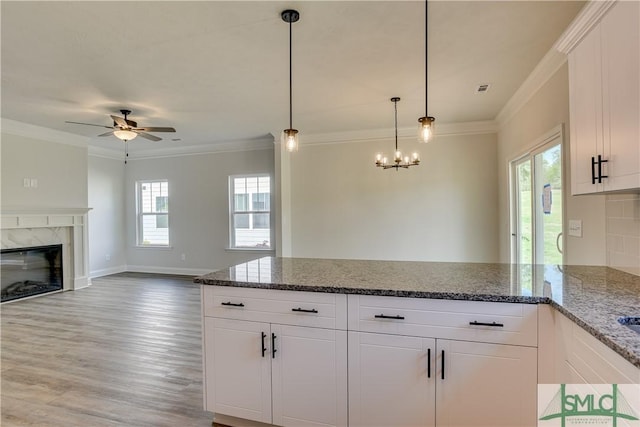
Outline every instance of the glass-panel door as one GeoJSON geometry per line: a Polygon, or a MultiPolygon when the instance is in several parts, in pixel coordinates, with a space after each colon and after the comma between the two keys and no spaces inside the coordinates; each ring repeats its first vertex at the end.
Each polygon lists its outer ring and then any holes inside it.
{"type": "Polygon", "coordinates": [[[562,245],[563,216],[562,159],[562,134],[559,132],[529,153],[511,162],[512,201],[512,262],[523,265],[534,264],[563,265],[562,245]]]}

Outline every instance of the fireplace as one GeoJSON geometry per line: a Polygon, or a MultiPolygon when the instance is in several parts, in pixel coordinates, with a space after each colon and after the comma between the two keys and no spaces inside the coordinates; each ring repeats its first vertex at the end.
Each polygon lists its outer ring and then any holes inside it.
{"type": "Polygon", "coordinates": [[[63,244],[22,248],[2,249],[0,254],[1,300],[3,302],[61,290],[63,289],[63,244]]]}

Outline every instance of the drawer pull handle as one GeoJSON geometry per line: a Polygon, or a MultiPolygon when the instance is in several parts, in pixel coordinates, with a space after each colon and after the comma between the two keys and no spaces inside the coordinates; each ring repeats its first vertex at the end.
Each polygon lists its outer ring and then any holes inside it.
{"type": "Polygon", "coordinates": [[[223,302],[222,302],[221,305],[226,306],[243,307],[244,307],[244,304],[242,303],[223,302]]]}
{"type": "Polygon", "coordinates": [[[441,353],[442,357],[441,362],[441,366],[442,370],[441,371],[441,379],[444,380],[445,378],[445,350],[442,350],[441,353]]]}
{"type": "Polygon", "coordinates": [[[469,325],[477,326],[481,326],[500,327],[504,327],[504,324],[495,322],[489,323],[473,321],[468,323],[470,324],[469,325]]]}
{"type": "Polygon", "coordinates": [[[378,315],[375,315],[374,318],[387,319],[403,320],[406,318],[403,316],[398,315],[394,316],[390,316],[382,314],[378,315]]]}
{"type": "Polygon", "coordinates": [[[262,338],[260,339],[262,340],[261,347],[262,356],[264,359],[267,348],[265,347],[265,343],[266,333],[262,332],[261,335],[262,338]]]}
{"type": "Polygon", "coordinates": [[[312,313],[317,313],[319,312],[315,309],[304,309],[299,307],[297,308],[292,308],[291,312],[292,311],[295,312],[312,313]]]}
{"type": "Polygon", "coordinates": [[[431,348],[427,349],[427,377],[430,378],[431,378],[431,348]]]}

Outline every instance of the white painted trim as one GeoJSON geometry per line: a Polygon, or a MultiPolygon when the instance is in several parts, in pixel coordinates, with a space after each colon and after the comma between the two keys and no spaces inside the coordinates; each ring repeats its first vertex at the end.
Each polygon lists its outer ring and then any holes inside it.
{"type": "Polygon", "coordinates": [[[598,24],[600,20],[614,4],[617,0],[592,0],[585,5],[576,17],[563,33],[555,44],[554,49],[566,55],[574,49],[574,48],[593,27],[598,24]]]}
{"type": "Polygon", "coordinates": [[[122,273],[127,271],[127,269],[126,265],[121,265],[119,266],[111,267],[109,268],[96,270],[91,272],[90,275],[91,279],[96,278],[114,274],[122,273]]]}
{"type": "Polygon", "coordinates": [[[106,148],[89,145],[88,148],[88,156],[98,157],[116,160],[124,161],[124,147],[120,150],[110,149],[106,149],[106,148]]]}
{"type": "Polygon", "coordinates": [[[8,134],[35,139],[40,140],[86,148],[91,138],[89,138],[61,131],[4,118],[1,118],[1,133],[8,134]]]}
{"type": "Polygon", "coordinates": [[[513,118],[551,77],[563,66],[567,59],[566,55],[564,55],[552,47],[533,70],[503,107],[496,117],[496,121],[500,128],[513,118]]]}
{"type": "MultiPolygon", "coordinates": [[[[386,141],[393,137],[394,133],[394,128],[385,128],[381,129],[371,129],[351,131],[310,134],[299,134],[300,145],[336,144],[378,141],[386,141]]],[[[483,134],[498,133],[498,127],[496,121],[477,121],[475,122],[449,123],[437,124],[434,140],[441,137],[460,135],[483,134]]],[[[402,140],[413,139],[418,140],[418,127],[410,127],[398,128],[398,138],[402,140]]]]}
{"type": "Polygon", "coordinates": [[[171,274],[175,275],[198,276],[210,273],[217,270],[211,269],[181,268],[171,267],[146,266],[142,265],[127,265],[127,270],[125,271],[131,272],[148,273],[171,274]]]}
{"type": "Polygon", "coordinates": [[[270,135],[259,139],[247,140],[229,141],[207,144],[155,149],[150,149],[142,151],[129,151],[129,156],[128,161],[142,160],[147,159],[172,157],[196,155],[235,152],[262,150],[273,150],[273,137],[270,135]]]}

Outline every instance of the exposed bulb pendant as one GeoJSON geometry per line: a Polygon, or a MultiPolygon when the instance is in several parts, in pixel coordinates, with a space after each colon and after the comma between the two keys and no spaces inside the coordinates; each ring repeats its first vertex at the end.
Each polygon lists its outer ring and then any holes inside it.
{"type": "Polygon", "coordinates": [[[433,138],[434,132],[434,126],[435,118],[428,115],[428,0],[425,0],[425,116],[418,119],[419,123],[419,134],[418,138],[419,142],[427,143],[433,138]]]}
{"type": "Polygon", "coordinates": [[[418,152],[413,152],[411,156],[403,156],[401,152],[398,148],[398,135],[397,112],[397,103],[401,99],[398,97],[394,97],[390,99],[394,103],[395,119],[395,150],[393,162],[389,162],[387,157],[379,153],[376,156],[375,166],[385,169],[395,168],[397,171],[401,168],[407,169],[411,166],[419,165],[420,161],[418,152]]]}
{"type": "Polygon", "coordinates": [[[296,10],[289,9],[282,12],[281,16],[283,20],[289,24],[289,114],[289,128],[283,131],[283,142],[287,151],[293,152],[298,150],[298,129],[293,129],[292,120],[292,24],[298,21],[300,16],[296,10]]]}

